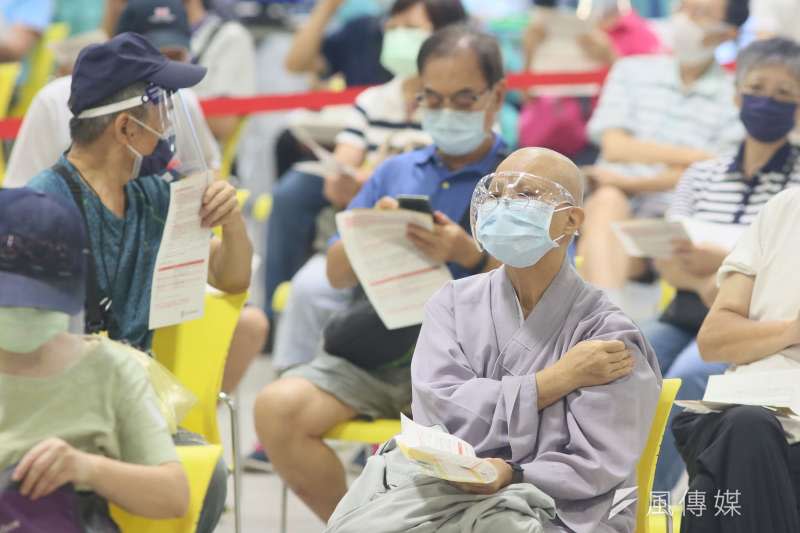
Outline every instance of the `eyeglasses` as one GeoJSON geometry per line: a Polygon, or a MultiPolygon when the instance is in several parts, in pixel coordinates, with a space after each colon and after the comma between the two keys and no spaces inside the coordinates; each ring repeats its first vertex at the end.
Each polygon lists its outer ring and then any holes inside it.
{"type": "Polygon", "coordinates": [[[448,102],[451,108],[462,111],[469,111],[483,96],[491,91],[493,87],[488,87],[482,91],[476,92],[470,89],[464,89],[451,95],[443,95],[437,92],[427,88],[417,94],[416,100],[419,105],[428,109],[440,109],[447,106],[448,102]]]}
{"type": "MultiPolygon", "coordinates": [[[[40,240],[13,234],[1,234],[0,239],[0,270],[25,275],[36,278],[48,278],[67,279],[74,278],[82,274],[81,254],[76,254],[74,250],[64,243],[40,240]]],[[[82,256],[88,256],[88,250],[82,250],[82,256]]]]}

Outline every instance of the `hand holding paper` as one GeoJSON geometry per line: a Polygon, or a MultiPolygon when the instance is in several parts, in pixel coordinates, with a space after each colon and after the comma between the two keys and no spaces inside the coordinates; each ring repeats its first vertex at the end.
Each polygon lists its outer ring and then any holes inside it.
{"type": "Polygon", "coordinates": [[[471,445],[464,441],[437,428],[426,427],[416,423],[401,414],[401,434],[395,438],[399,448],[405,457],[422,467],[425,473],[431,476],[457,483],[480,484],[492,484],[498,477],[497,469],[487,460],[477,458],[471,445]]]}

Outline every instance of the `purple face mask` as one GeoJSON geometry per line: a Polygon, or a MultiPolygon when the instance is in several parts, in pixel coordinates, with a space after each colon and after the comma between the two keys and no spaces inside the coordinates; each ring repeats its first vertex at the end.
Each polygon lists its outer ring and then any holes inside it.
{"type": "Polygon", "coordinates": [[[741,120],[750,136],[761,142],[775,142],[786,136],[795,126],[795,119],[797,107],[797,103],[782,102],[766,96],[744,95],[740,116],[741,120]]]}

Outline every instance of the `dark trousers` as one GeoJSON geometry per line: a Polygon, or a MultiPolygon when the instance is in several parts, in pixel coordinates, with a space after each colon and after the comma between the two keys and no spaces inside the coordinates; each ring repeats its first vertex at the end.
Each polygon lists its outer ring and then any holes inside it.
{"type": "Polygon", "coordinates": [[[738,406],[719,413],[701,415],[685,412],[675,418],[672,427],[677,446],[686,463],[690,477],[689,490],[685,499],[681,533],[800,533],[800,445],[788,445],[783,429],[777,418],[765,408],[750,406],[738,406]],[[702,501],[706,510],[699,513],[702,501]]]}
{"type": "Polygon", "coordinates": [[[323,194],[323,180],[319,177],[290,169],[273,187],[273,208],[268,222],[267,237],[267,248],[265,260],[265,312],[272,319],[271,301],[275,290],[282,282],[289,281],[308,259],[316,230],[316,219],[320,212],[328,203],[323,194]]]}

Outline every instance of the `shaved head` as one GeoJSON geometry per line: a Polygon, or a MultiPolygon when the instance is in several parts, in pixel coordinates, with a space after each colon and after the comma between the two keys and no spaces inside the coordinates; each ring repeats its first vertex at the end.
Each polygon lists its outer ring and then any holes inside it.
{"type": "Polygon", "coordinates": [[[523,172],[549,179],[561,185],[571,193],[578,205],[582,205],[583,200],[584,178],[578,167],[568,158],[552,150],[544,148],[531,147],[517,150],[510,155],[497,167],[496,172],[523,172]]]}

